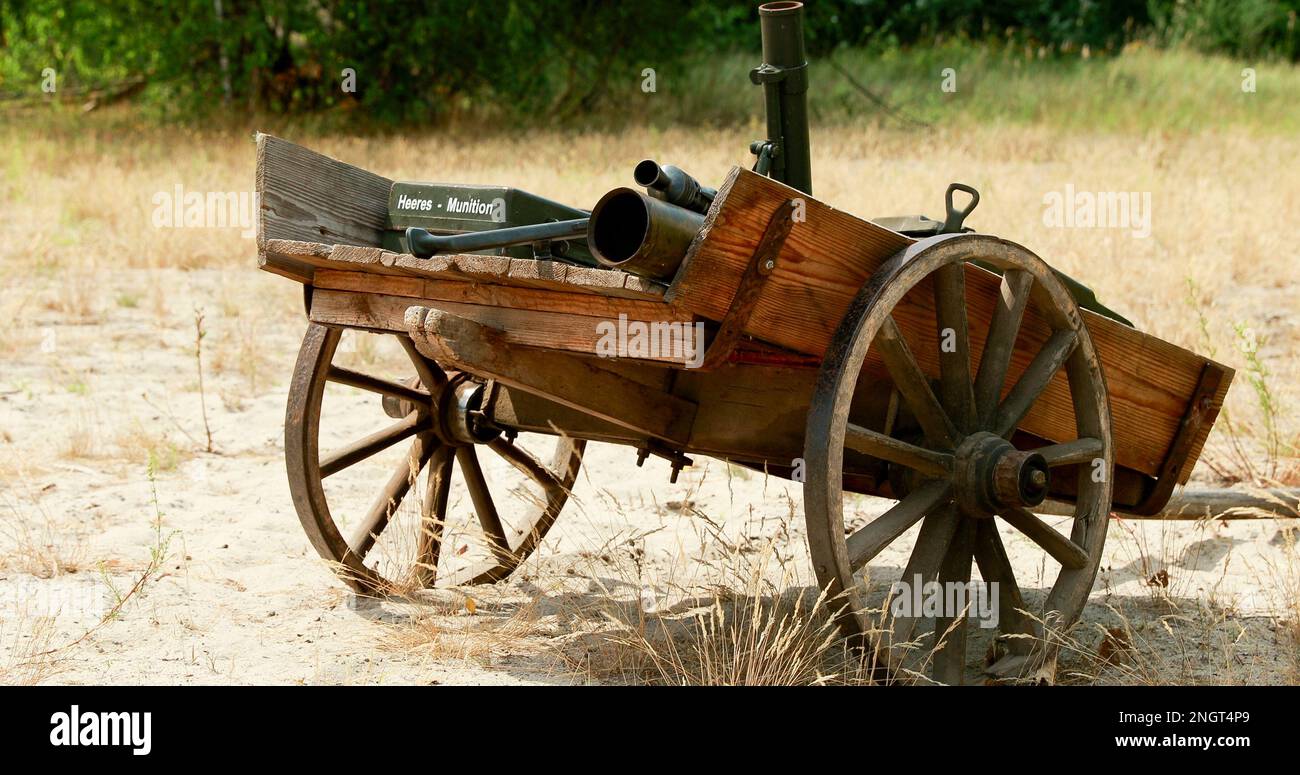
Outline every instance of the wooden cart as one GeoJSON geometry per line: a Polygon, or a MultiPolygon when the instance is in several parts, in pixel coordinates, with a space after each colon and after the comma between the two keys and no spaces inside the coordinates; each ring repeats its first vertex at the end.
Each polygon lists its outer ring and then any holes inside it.
{"type": "MultiPolygon", "coordinates": [[[[901,618],[874,630],[854,574],[920,522],[904,578],[969,581],[973,559],[985,581],[998,581],[1002,634],[1041,634],[1041,622],[1028,615],[996,526],[999,520],[1035,541],[1058,574],[1042,609],[1059,625],[1076,621],[1093,586],[1111,512],[1154,513],[1189,475],[1229,387],[1231,369],[1080,307],[1047,265],[1025,247],[975,232],[915,240],[833,208],[752,171],[735,168],[723,183],[681,268],[666,286],[616,271],[500,256],[460,255],[421,259],[381,249],[391,181],[268,135],[258,136],[259,254],[262,268],[304,284],[309,324],[293,375],[286,420],[286,457],[294,505],[314,546],[358,593],[384,594],[432,585],[490,583],[507,577],[537,548],[568,499],[588,440],[620,443],[671,460],[675,472],[697,453],[804,481],[808,540],[818,582],[842,605],[841,628],[899,644],[911,639],[916,620],[901,618]],[[352,443],[321,451],[322,399],[330,382],[371,391],[391,419],[352,443]],[[410,449],[363,514],[335,515],[323,484],[327,477],[404,440],[410,449]],[[335,363],[341,335],[351,329],[395,336],[411,360],[408,374],[366,374],[335,363]],[[451,570],[443,547],[455,469],[471,497],[486,550],[483,564],[451,570]],[[647,348],[623,358],[600,357],[609,330],[662,332],[699,323],[708,334],[704,353],[647,348]],[[423,470],[427,474],[407,562],[398,567],[367,561],[423,470]],[[535,498],[527,514],[504,520],[479,456],[498,456],[525,475],[535,498]],[[893,497],[898,503],[862,528],[846,532],[845,492],[893,497]],[[1064,534],[1031,513],[1045,497],[1073,504],[1072,526],[1064,534]],[[551,438],[549,452],[527,451],[521,439],[551,438]]],[[[948,642],[931,665],[935,681],[960,681],[966,656],[964,623],[936,623],[948,642]]],[[[1007,654],[991,669],[1000,676],[1042,669],[1051,653],[1032,638],[1005,638],[1007,654]]]]}

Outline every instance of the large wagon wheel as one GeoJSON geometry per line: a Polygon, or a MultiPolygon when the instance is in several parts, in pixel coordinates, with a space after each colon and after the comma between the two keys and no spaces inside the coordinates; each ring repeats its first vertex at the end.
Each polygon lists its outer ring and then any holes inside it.
{"type": "Polygon", "coordinates": [[[1054,630],[1073,624],[1082,612],[1098,569],[1110,511],[1113,456],[1108,396],[1100,363],[1075,301],[1045,263],[1020,246],[984,235],[950,235],[923,240],[886,261],[859,293],[841,321],[819,374],[807,424],[805,505],[811,554],[819,584],[843,605],[838,623],[847,634],[866,637],[892,673],[926,655],[918,668],[940,683],[961,683],[967,669],[966,619],[936,621],[928,639],[915,617],[876,618],[868,613],[861,584],[855,578],[883,549],[920,523],[902,579],[947,582],[970,581],[972,558],[986,582],[998,581],[1000,655],[989,669],[1001,677],[1049,676],[1056,654],[1042,630],[1044,621],[1054,630]],[[842,481],[845,448],[887,462],[899,502],[846,538],[842,481]],[[1064,366],[1076,420],[1075,439],[1023,451],[1010,444],[1012,435],[1064,366]],[[854,391],[883,389],[861,370],[871,349],[876,352],[917,427],[914,434],[878,432],[849,422],[854,391]],[[1033,541],[1060,570],[1040,615],[1028,615],[998,530],[1000,521],[1033,541]],[[965,263],[978,260],[1004,272],[977,373],[972,376],[965,291],[965,263]],[[939,347],[937,394],[902,334],[893,313],[915,312],[932,292],[940,340],[956,347],[939,347]],[[1076,476],[1077,501],[1068,538],[1030,512],[1047,494],[1053,469],[1076,476]],[[1013,386],[1003,391],[1018,336],[1046,335],[1036,354],[1013,386]],[[1033,304],[1038,330],[1021,332],[1026,306],[1033,304]]]}
{"type": "MultiPolygon", "coordinates": [[[[286,420],[285,448],[291,495],[302,524],[316,552],[334,565],[345,582],[361,594],[402,594],[426,587],[490,583],[505,578],[534,551],[559,514],[578,475],[585,441],[531,434],[509,438],[482,418],[483,384],[464,373],[447,373],[416,350],[408,337],[396,336],[416,376],[405,380],[374,376],[335,364],[343,329],[312,323],[304,337],[290,386],[286,420]],[[321,455],[322,405],[329,382],[375,393],[373,416],[390,418],[379,429],[321,455]],[[365,461],[389,457],[379,479],[383,483],[367,509],[342,509],[344,516],[360,516],[355,522],[337,519],[327,498],[326,480],[365,461]],[[510,499],[493,496],[479,451],[487,450],[510,465],[495,464],[522,481],[509,492],[510,499]],[[453,520],[453,473],[458,471],[478,523],[467,528],[453,520]],[[384,452],[409,439],[404,455],[384,452]],[[415,486],[422,471],[427,475],[423,494],[415,486]],[[455,551],[442,551],[455,533],[455,551]],[[553,453],[545,455],[540,447],[553,444],[553,453]],[[507,514],[507,502],[519,513],[507,514]]],[[[336,419],[356,426],[359,412],[353,408],[336,419]]],[[[373,491],[374,478],[363,477],[359,486],[373,491]]],[[[350,336],[387,336],[350,332],[350,336]]]]}

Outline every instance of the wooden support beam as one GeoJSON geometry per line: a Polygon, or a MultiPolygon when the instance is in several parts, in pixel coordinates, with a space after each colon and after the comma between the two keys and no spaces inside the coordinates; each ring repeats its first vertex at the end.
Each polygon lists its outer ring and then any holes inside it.
{"type": "Polygon", "coordinates": [[[435,361],[530,392],[636,432],[680,446],[688,441],[696,409],[693,403],[627,378],[602,367],[590,359],[512,345],[501,332],[452,313],[428,307],[412,306],[405,312],[406,327],[419,351],[435,361]]]}
{"type": "Polygon", "coordinates": [[[313,274],[325,270],[392,277],[444,281],[474,282],[487,285],[537,288],[618,298],[660,301],[666,291],[662,285],[618,271],[568,265],[557,261],[524,259],[492,255],[441,255],[423,259],[370,246],[332,245],[317,242],[271,239],[263,247],[263,268],[274,272],[276,264],[290,264],[304,267],[313,274]]]}
{"type": "MultiPolygon", "coordinates": [[[[478,323],[501,333],[503,341],[508,344],[557,350],[592,356],[599,355],[617,326],[619,320],[550,310],[518,309],[490,304],[476,304],[317,288],[313,291],[310,315],[312,322],[377,331],[406,332],[405,314],[414,305],[434,307],[478,323]]],[[[643,359],[618,359],[618,362],[681,365],[689,360],[685,351],[666,348],[658,351],[648,351],[643,359]]],[[[668,311],[665,305],[657,305],[657,309],[668,311]]],[[[650,320],[647,325],[663,321],[650,320]]],[[[633,319],[628,322],[647,322],[633,319]]]]}
{"type": "Polygon", "coordinates": [[[315,289],[340,290],[499,307],[511,309],[561,313],[617,321],[620,315],[625,315],[629,320],[692,323],[693,317],[657,300],[651,301],[607,296],[577,291],[571,286],[520,286],[485,283],[461,277],[455,280],[379,275],[364,271],[342,271],[321,268],[317,270],[314,282],[315,289]]]}
{"type": "MultiPolygon", "coordinates": [[[[1241,490],[1202,488],[1192,489],[1188,488],[1175,493],[1159,513],[1148,515],[1135,515],[1117,511],[1115,516],[1122,519],[1163,520],[1194,520],[1203,519],[1226,520],[1269,519],[1300,519],[1300,488],[1277,488],[1261,490],[1241,490]]],[[[1068,516],[1074,513],[1073,505],[1047,500],[1033,510],[1042,514],[1068,516]]]]}

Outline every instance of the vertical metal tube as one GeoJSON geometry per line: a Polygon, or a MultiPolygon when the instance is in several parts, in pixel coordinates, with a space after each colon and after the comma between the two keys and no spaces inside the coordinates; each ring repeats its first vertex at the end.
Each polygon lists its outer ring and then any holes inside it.
{"type": "Polygon", "coordinates": [[[809,136],[806,95],[807,89],[807,64],[804,47],[802,2],[768,2],[759,8],[763,58],[764,65],[776,72],[778,77],[764,82],[769,139],[779,144],[778,156],[774,161],[774,177],[805,193],[812,194],[809,136]]]}

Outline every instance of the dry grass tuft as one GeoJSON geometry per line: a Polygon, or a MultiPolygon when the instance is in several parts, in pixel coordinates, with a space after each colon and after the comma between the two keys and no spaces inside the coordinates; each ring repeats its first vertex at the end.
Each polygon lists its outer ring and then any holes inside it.
{"type": "Polygon", "coordinates": [[[4,516],[0,520],[0,569],[22,573],[40,579],[49,579],[78,572],[84,568],[84,548],[80,537],[56,525],[50,514],[41,507],[37,494],[30,492],[30,484],[21,482],[7,491],[0,490],[0,507],[4,516]],[[19,501],[18,486],[28,490],[19,501]]]}
{"type": "Polygon", "coordinates": [[[834,621],[835,605],[803,582],[788,560],[789,522],[762,537],[762,527],[748,524],[739,530],[747,538],[737,541],[703,514],[695,512],[703,538],[699,566],[673,568],[678,572],[652,582],[642,565],[643,551],[595,553],[607,563],[612,557],[620,586],[640,591],[632,599],[590,574],[599,602],[593,607],[573,612],[574,619],[588,621],[588,629],[559,646],[558,653],[567,670],[588,681],[678,685],[758,685],[869,684],[871,666],[841,638],[834,621]]]}
{"type": "Polygon", "coordinates": [[[1282,560],[1268,563],[1266,576],[1275,608],[1278,612],[1278,629],[1282,647],[1290,658],[1290,673],[1288,683],[1300,686],[1300,529],[1291,524],[1280,529],[1274,540],[1282,546],[1282,560]]]}
{"type": "Polygon", "coordinates": [[[383,603],[368,601],[362,604],[377,608],[397,607],[400,613],[380,619],[389,624],[379,642],[379,649],[388,652],[419,655],[424,658],[441,661],[471,661],[487,666],[498,656],[521,650],[540,630],[538,607],[533,603],[481,604],[472,589],[465,593],[440,589],[403,602],[383,603]]]}
{"type": "Polygon", "coordinates": [[[55,634],[54,619],[47,617],[39,617],[32,619],[19,619],[8,628],[11,634],[8,643],[0,645],[0,653],[5,654],[0,660],[0,685],[36,685],[58,674],[62,668],[60,663],[50,651],[55,634]]]}

